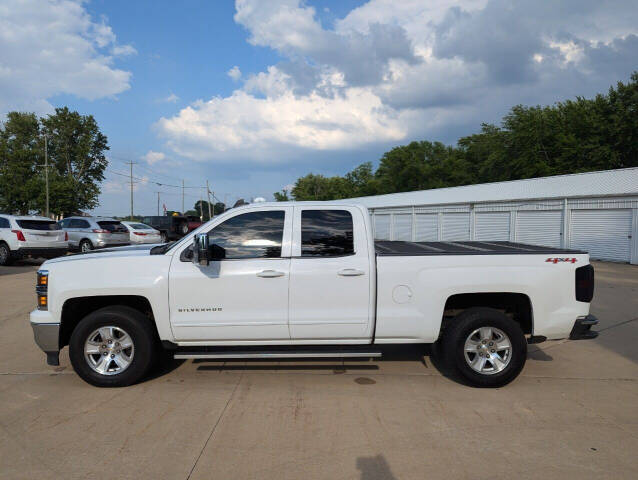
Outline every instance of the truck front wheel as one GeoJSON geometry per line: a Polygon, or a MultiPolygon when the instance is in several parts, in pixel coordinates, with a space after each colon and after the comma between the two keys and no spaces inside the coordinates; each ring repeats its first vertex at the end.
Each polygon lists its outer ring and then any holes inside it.
{"type": "Polygon", "coordinates": [[[498,387],[506,385],[518,376],[525,364],[527,351],[527,342],[520,326],[498,310],[480,307],[468,309],[457,316],[444,333],[442,345],[446,363],[460,374],[474,386],[481,387],[498,387]]]}
{"type": "Polygon", "coordinates": [[[74,369],[81,378],[92,385],[102,387],[121,387],[130,385],[138,381],[147,373],[154,363],[156,350],[154,332],[147,318],[139,311],[126,306],[112,306],[100,309],[83,318],[73,331],[69,343],[69,356],[74,369]]]}

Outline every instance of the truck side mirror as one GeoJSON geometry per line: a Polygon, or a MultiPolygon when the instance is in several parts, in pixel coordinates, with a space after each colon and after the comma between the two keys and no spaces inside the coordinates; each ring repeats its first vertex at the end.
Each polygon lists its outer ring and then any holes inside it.
{"type": "Polygon", "coordinates": [[[195,236],[193,242],[193,249],[192,262],[197,265],[204,266],[208,266],[210,261],[209,238],[207,233],[201,233],[196,235],[195,236]]]}

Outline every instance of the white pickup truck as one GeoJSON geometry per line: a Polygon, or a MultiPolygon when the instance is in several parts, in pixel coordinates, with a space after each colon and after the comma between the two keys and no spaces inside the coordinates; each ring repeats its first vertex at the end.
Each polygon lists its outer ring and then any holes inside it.
{"type": "Polygon", "coordinates": [[[164,350],[181,359],[328,357],[374,357],[382,355],[381,344],[436,343],[444,359],[474,386],[501,386],[513,380],[524,367],[528,343],[561,338],[593,338],[597,333],[589,329],[598,321],[588,313],[593,293],[593,270],[587,253],[504,242],[432,242],[374,241],[369,212],[357,204],[299,202],[250,205],[225,212],[177,242],[162,245],[123,247],[62,257],[45,262],[38,271],[36,288],[38,308],[29,315],[36,342],[46,354],[49,365],[58,365],[60,349],[68,344],[71,363],[80,377],[96,386],[125,386],[141,380],[164,350]]]}

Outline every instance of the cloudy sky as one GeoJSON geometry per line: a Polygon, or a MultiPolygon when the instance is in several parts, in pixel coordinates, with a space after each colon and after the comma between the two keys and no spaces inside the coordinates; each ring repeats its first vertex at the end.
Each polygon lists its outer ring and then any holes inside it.
{"type": "Polygon", "coordinates": [[[168,209],[181,209],[181,190],[170,185],[187,184],[186,208],[193,205],[207,179],[218,197],[232,203],[239,197],[271,196],[305,173],[342,174],[364,161],[376,161],[386,149],[414,140],[429,139],[452,143],[460,136],[478,132],[481,122],[496,122],[515,104],[544,104],[603,91],[638,68],[638,11],[635,1],[568,0],[559,1],[441,0],[300,1],[296,0],[176,1],[64,0],[3,0],[0,6],[0,115],[10,110],[25,110],[45,114],[62,105],[95,116],[109,140],[111,162],[97,214],[127,214],[129,201],[125,162],[134,161],[136,213],[150,214],[157,210],[157,193],[168,209]]]}

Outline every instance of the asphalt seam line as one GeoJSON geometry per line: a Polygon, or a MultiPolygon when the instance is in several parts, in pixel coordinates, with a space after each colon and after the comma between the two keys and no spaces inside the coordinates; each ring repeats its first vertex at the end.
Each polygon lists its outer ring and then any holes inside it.
{"type": "Polygon", "coordinates": [[[217,427],[221,421],[236,392],[243,377],[243,372],[239,377],[239,378],[230,396],[212,429],[198,456],[193,465],[186,479],[186,480],[190,479],[202,455],[208,444],[215,432],[217,427]]]}

